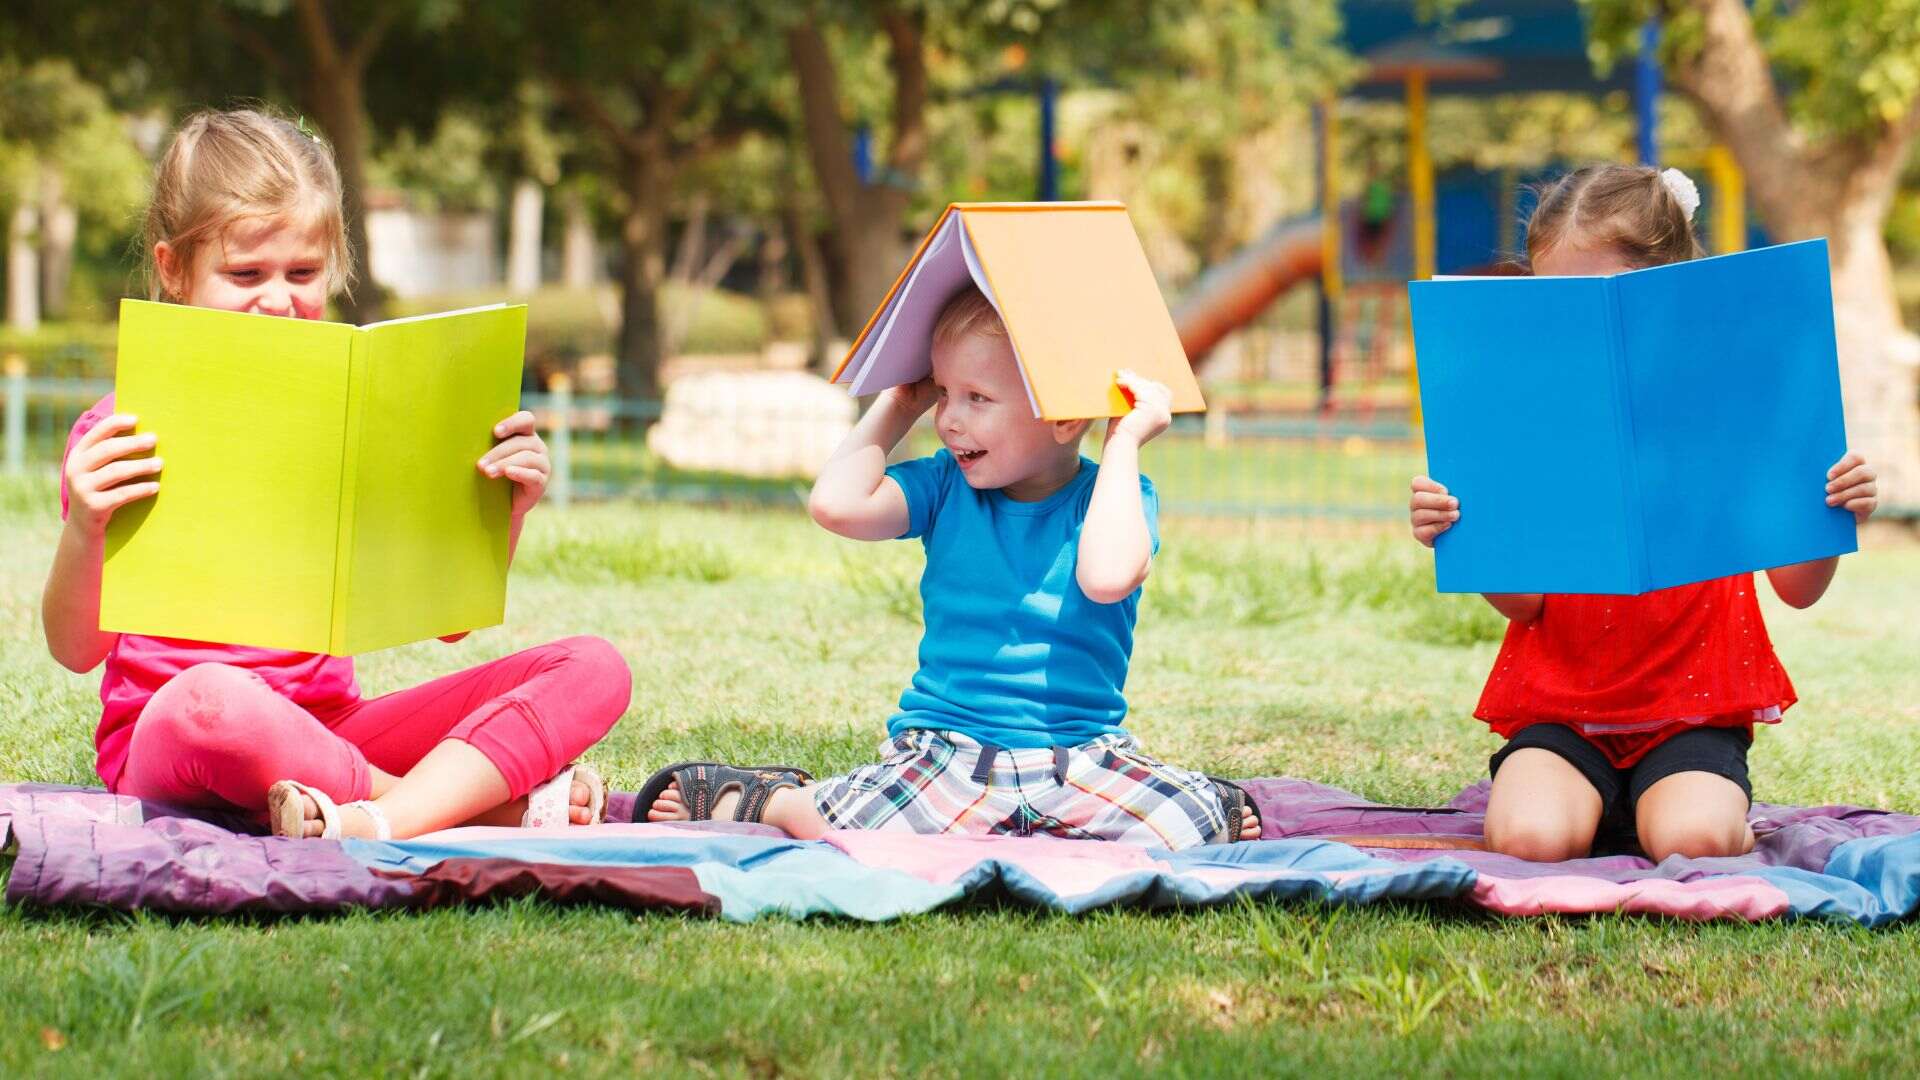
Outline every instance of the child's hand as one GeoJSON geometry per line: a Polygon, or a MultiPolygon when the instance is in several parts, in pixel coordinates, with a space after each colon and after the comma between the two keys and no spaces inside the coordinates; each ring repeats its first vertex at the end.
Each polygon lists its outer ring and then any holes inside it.
{"type": "Polygon", "coordinates": [[[917,418],[937,403],[938,391],[931,374],[913,383],[899,385],[885,390],[882,395],[883,400],[902,412],[907,417],[917,418]]]}
{"type": "Polygon", "coordinates": [[[523,409],[495,425],[493,432],[498,442],[478,463],[478,468],[489,477],[505,476],[515,484],[512,499],[512,515],[516,518],[523,516],[537,503],[544,493],[551,473],[551,464],[545,443],[536,432],[534,414],[523,409]]]}
{"type": "Polygon", "coordinates": [[[1411,480],[1410,512],[1413,535],[1423,545],[1432,547],[1437,536],[1448,529],[1460,517],[1457,498],[1450,496],[1444,486],[1423,475],[1411,480]]]}
{"type": "Polygon", "coordinates": [[[159,456],[129,459],[129,455],[153,450],[157,442],[154,433],[129,434],[137,421],[132,415],[116,414],[101,421],[79,439],[65,463],[63,479],[68,496],[68,524],[90,539],[101,538],[114,511],[128,503],[157,493],[158,481],[138,479],[159,473],[163,462],[159,456]]]}
{"type": "Polygon", "coordinates": [[[1859,453],[1849,452],[1827,472],[1827,505],[1842,507],[1855,514],[1857,523],[1864,524],[1877,508],[1877,474],[1859,453]]]}
{"type": "Polygon", "coordinates": [[[1165,430],[1171,423],[1171,392],[1166,386],[1129,370],[1116,372],[1116,382],[1132,402],[1132,409],[1124,415],[1110,420],[1106,437],[1110,441],[1117,436],[1131,437],[1137,445],[1143,445],[1165,430]]]}

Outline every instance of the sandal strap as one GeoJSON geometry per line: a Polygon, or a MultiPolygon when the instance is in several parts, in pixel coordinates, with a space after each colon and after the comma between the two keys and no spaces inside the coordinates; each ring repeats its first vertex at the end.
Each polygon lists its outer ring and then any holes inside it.
{"type": "MultiPolygon", "coordinates": [[[[374,826],[376,840],[389,841],[393,838],[390,820],[381,808],[372,800],[359,800],[342,805],[338,810],[357,809],[367,816],[374,826]]],[[[337,822],[335,826],[336,833],[339,827],[337,822]]]]}
{"type": "Polygon", "coordinates": [[[759,823],[773,792],[784,787],[800,787],[814,778],[806,770],[785,766],[764,766],[745,768],[716,763],[689,763],[671,771],[692,821],[712,820],[714,808],[727,791],[738,789],[741,799],[733,816],[734,821],[759,823]]]}
{"type": "Polygon", "coordinates": [[[1221,802],[1226,819],[1227,829],[1225,842],[1231,843],[1239,841],[1245,821],[1246,812],[1250,801],[1245,791],[1231,781],[1209,776],[1208,779],[1212,784],[1221,802]]]}

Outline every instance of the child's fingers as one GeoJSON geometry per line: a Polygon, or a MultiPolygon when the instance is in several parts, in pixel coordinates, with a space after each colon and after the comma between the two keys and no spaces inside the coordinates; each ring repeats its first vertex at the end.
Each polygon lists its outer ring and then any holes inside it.
{"type": "Polygon", "coordinates": [[[1414,477],[1410,483],[1410,489],[1414,492],[1428,492],[1447,495],[1447,487],[1423,475],[1414,477]]]}
{"type": "Polygon", "coordinates": [[[1445,525],[1459,519],[1459,514],[1457,510],[1435,509],[1424,509],[1416,509],[1411,515],[1411,521],[1416,527],[1427,525],[1445,525]]]}
{"type": "Polygon", "coordinates": [[[505,469],[504,474],[507,478],[517,484],[524,486],[544,486],[547,481],[547,473],[526,467],[513,466],[505,469]]]}
{"type": "Polygon", "coordinates": [[[1877,496],[1877,484],[1870,480],[1863,483],[1858,483],[1840,490],[1833,491],[1825,498],[1829,506],[1838,506],[1852,499],[1877,496]]]}
{"type": "Polygon", "coordinates": [[[74,449],[76,454],[120,432],[131,430],[135,426],[136,416],[125,414],[115,414],[105,418],[95,425],[76,442],[74,449]]]}
{"type": "Polygon", "coordinates": [[[1448,527],[1444,525],[1430,525],[1414,528],[1413,533],[1416,540],[1425,546],[1432,547],[1436,536],[1448,527]]]}
{"type": "Polygon", "coordinates": [[[107,464],[136,453],[143,453],[153,449],[157,443],[156,436],[152,432],[105,439],[84,450],[77,449],[70,462],[71,467],[81,472],[94,472],[107,464]]]}
{"type": "Polygon", "coordinates": [[[1830,477],[1825,489],[1831,493],[1866,484],[1871,484],[1877,479],[1877,475],[1871,467],[1861,463],[1836,476],[1830,473],[1830,477]]]}
{"type": "Polygon", "coordinates": [[[479,460],[480,467],[491,475],[497,474],[498,467],[521,454],[532,452],[544,455],[547,447],[538,436],[526,435],[518,435],[504,440],[493,447],[479,460]]]}
{"type": "Polygon", "coordinates": [[[536,429],[536,419],[531,411],[521,410],[502,420],[494,426],[493,433],[496,439],[504,439],[511,435],[532,434],[536,429]]]}
{"type": "Polygon", "coordinates": [[[93,487],[97,490],[106,491],[132,478],[156,474],[162,469],[163,459],[158,457],[118,460],[93,472],[93,487]]]}
{"type": "Polygon", "coordinates": [[[1864,458],[1858,453],[1849,451],[1833,466],[1829,470],[1827,474],[1829,479],[1837,478],[1843,473],[1857,466],[1864,464],[1864,458]]]}
{"type": "Polygon", "coordinates": [[[1877,497],[1870,495],[1849,499],[1843,504],[1844,509],[1854,514],[1863,521],[1877,509],[1878,502],[1877,497]]]}
{"type": "Polygon", "coordinates": [[[159,486],[157,482],[143,482],[120,485],[100,493],[97,499],[97,509],[110,511],[142,498],[149,497],[157,493],[159,486]]]}
{"type": "Polygon", "coordinates": [[[490,476],[504,475],[510,470],[516,468],[534,470],[544,474],[551,471],[551,461],[543,451],[522,451],[484,466],[483,471],[490,476]]]}
{"type": "Polygon", "coordinates": [[[1424,510],[1443,511],[1453,511],[1458,509],[1458,499],[1443,493],[1416,490],[1410,498],[1409,509],[1416,512],[1424,510]]]}

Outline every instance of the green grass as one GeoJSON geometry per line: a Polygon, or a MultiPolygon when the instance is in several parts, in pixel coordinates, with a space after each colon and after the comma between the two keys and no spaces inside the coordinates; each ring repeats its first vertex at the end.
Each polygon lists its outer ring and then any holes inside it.
{"type": "MultiPolygon", "coordinates": [[[[736,925],[522,901],[470,911],[207,921],[0,909],[0,1074],[511,1074],[630,1075],[649,1068],[720,1075],[957,1075],[993,1072],[1327,1075],[1331,1070],[1444,1074],[1907,1073],[1920,1051],[1920,924],[1877,933],[1830,925],[1699,925],[1624,918],[1496,920],[1454,905],[1244,907],[1186,914],[1107,913],[1080,920],[987,906],[872,926],[825,921],[736,925]]],[[[598,632],[618,644],[636,671],[635,704],[594,757],[624,787],[683,755],[785,759],[830,772],[868,759],[915,655],[918,545],[843,543],[791,513],[587,505],[530,522],[505,629],[365,657],[362,682],[373,694],[570,632],[598,632]]],[[[1161,757],[1227,773],[1308,775],[1393,803],[1434,803],[1481,775],[1495,742],[1469,715],[1500,625],[1475,599],[1435,597],[1420,552],[1399,536],[1171,519],[1144,606],[1130,691],[1136,733],[1161,757]]],[[[1920,549],[1904,546],[1850,558],[1827,601],[1805,613],[1768,603],[1769,624],[1804,701],[1753,752],[1757,794],[1777,802],[1850,801],[1920,811],[1920,624],[1920,549]]],[[[0,777],[88,782],[97,678],[67,675],[46,657],[37,624],[38,594],[56,531],[42,488],[0,491],[0,777]]]]}

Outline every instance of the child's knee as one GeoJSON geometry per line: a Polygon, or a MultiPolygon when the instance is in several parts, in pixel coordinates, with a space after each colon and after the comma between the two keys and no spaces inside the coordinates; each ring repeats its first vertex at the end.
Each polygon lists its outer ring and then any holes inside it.
{"type": "Polygon", "coordinates": [[[1536,807],[1530,813],[1490,814],[1485,821],[1484,832],[1489,848],[1497,853],[1536,862],[1557,862],[1584,857],[1590,853],[1593,839],[1592,829],[1566,815],[1542,814],[1536,807]]]}
{"type": "Polygon", "coordinates": [[[1640,821],[1637,830],[1642,849],[1652,861],[1658,862],[1673,855],[1689,858],[1731,857],[1744,854],[1752,848],[1753,837],[1744,816],[1699,814],[1695,815],[1665,815],[1657,819],[1640,821]]]}
{"type": "Polygon", "coordinates": [[[247,708],[246,700],[266,687],[261,679],[251,672],[227,664],[205,663],[188,668],[165,683],[146,704],[136,728],[136,736],[162,737],[177,745],[192,747],[220,746],[258,736],[258,710],[247,708]]]}
{"type": "Polygon", "coordinates": [[[632,675],[627,661],[611,643],[597,636],[583,635],[558,640],[551,646],[563,651],[568,671],[568,686],[581,700],[592,701],[596,707],[586,710],[592,723],[600,725],[594,736],[596,740],[610,730],[631,702],[632,675]]]}

